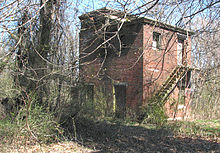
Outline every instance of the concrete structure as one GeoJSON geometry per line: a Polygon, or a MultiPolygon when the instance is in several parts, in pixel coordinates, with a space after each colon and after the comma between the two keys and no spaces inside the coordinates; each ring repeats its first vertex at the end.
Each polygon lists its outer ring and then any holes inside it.
{"type": "Polygon", "coordinates": [[[87,97],[92,97],[96,90],[103,93],[110,112],[115,112],[118,117],[125,115],[126,110],[137,110],[138,107],[149,101],[155,94],[159,94],[166,103],[167,113],[169,117],[181,117],[186,112],[190,97],[189,89],[189,85],[190,72],[189,72],[191,49],[191,32],[163,23],[151,19],[125,14],[122,12],[105,8],[103,8],[83,15],[79,17],[81,21],[80,42],[80,77],[88,85],[88,93],[87,97]]]}

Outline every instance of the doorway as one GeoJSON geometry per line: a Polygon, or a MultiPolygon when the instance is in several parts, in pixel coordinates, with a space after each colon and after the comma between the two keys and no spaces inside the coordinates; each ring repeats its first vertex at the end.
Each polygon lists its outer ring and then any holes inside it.
{"type": "Polygon", "coordinates": [[[124,118],[126,114],[126,85],[124,84],[117,84],[119,85],[114,85],[115,91],[115,98],[116,102],[115,117],[118,118],[124,118]]]}

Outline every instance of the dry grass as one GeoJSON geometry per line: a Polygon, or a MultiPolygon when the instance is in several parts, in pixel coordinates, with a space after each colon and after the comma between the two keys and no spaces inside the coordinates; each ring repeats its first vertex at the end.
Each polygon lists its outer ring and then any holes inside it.
{"type": "Polygon", "coordinates": [[[73,153],[110,152],[114,153],[119,152],[138,152],[142,153],[149,152],[169,152],[173,153],[180,152],[199,152],[203,153],[208,152],[219,152],[220,144],[217,133],[219,126],[219,121],[199,121],[194,123],[186,122],[177,122],[173,125],[169,124],[170,129],[163,128],[159,130],[156,126],[150,125],[145,125],[141,126],[135,125],[126,125],[117,123],[101,122],[95,122],[88,120],[82,120],[78,121],[77,127],[78,133],[77,135],[80,141],[75,142],[71,141],[66,141],[46,144],[40,145],[30,141],[24,138],[20,138],[15,139],[12,143],[8,143],[8,145],[0,146],[0,152],[7,153],[9,152],[14,153],[73,153]],[[214,129],[214,131],[210,131],[209,128],[214,129]]]}
{"type": "Polygon", "coordinates": [[[0,149],[0,152],[15,153],[90,153],[94,151],[94,150],[87,148],[78,144],[74,142],[58,142],[60,143],[55,143],[47,145],[34,145],[26,144],[26,146],[22,145],[23,146],[20,146],[16,144],[8,146],[4,146],[6,147],[0,149]]]}

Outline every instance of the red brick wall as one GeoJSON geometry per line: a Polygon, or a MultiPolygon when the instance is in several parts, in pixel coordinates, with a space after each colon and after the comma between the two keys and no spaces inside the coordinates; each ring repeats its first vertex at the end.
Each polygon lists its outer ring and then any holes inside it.
{"type": "MultiPolygon", "coordinates": [[[[144,25],[143,40],[143,49],[144,47],[143,61],[143,103],[146,103],[148,99],[150,99],[153,94],[158,90],[163,83],[169,76],[172,71],[177,65],[177,33],[173,31],[168,30],[155,27],[148,25],[144,25]],[[153,32],[157,32],[161,34],[161,49],[153,50],[152,47],[153,32]]],[[[188,44],[186,51],[187,65],[189,66],[191,63],[191,39],[189,36],[185,42],[184,41],[185,45],[188,44]]],[[[189,105],[190,95],[188,89],[185,90],[187,90],[186,95],[186,99],[185,106],[188,105],[185,108],[184,113],[181,109],[181,112],[177,112],[176,116],[183,116],[183,114],[187,112],[188,114],[189,110],[188,103],[189,105]]],[[[174,112],[171,108],[170,105],[171,101],[169,99],[165,107],[166,107],[168,116],[170,117],[174,116],[174,112]]],[[[178,100],[178,95],[179,91],[177,87],[169,98],[172,99],[178,100]]]]}
{"type": "Polygon", "coordinates": [[[190,101],[191,103],[190,96],[190,92],[191,92],[189,88],[186,88],[184,92],[185,94],[185,103],[183,104],[177,101],[178,100],[178,96],[179,90],[178,88],[175,88],[174,92],[171,95],[168,101],[166,102],[165,107],[166,108],[166,112],[169,118],[174,119],[174,118],[177,119],[181,119],[188,118],[190,115],[190,110],[191,112],[190,105],[190,101]],[[175,103],[174,105],[172,104],[175,103]]]}
{"type": "MultiPolygon", "coordinates": [[[[127,85],[126,102],[127,107],[135,109],[143,103],[145,103],[152,96],[154,92],[160,88],[161,84],[165,81],[177,64],[177,33],[169,30],[163,29],[146,24],[132,23],[134,24],[125,24],[124,28],[119,32],[125,35],[124,39],[129,39],[131,40],[129,48],[125,55],[118,56],[112,55],[107,58],[104,65],[105,69],[105,75],[98,75],[102,64],[101,59],[98,55],[104,50],[102,48],[96,49],[103,41],[100,35],[96,34],[97,30],[85,30],[80,32],[80,51],[81,57],[90,54],[92,51],[92,54],[80,62],[80,78],[84,80],[85,82],[94,83],[97,89],[105,87],[105,95],[107,98],[108,104],[111,110],[113,99],[113,85],[119,83],[124,83],[127,85]],[[152,45],[153,31],[161,33],[162,39],[162,45],[160,50],[153,50],[152,45]]],[[[170,101],[168,101],[166,105],[168,116],[174,116],[170,106],[170,101]]],[[[115,46],[115,50],[118,50],[118,40],[115,38],[107,44],[112,44],[115,46]]],[[[191,47],[187,47],[187,54],[188,64],[190,64],[191,47]]],[[[178,99],[178,89],[175,89],[171,97],[172,98],[178,99]]],[[[191,39],[188,37],[188,46],[191,46],[191,39]]],[[[186,100],[189,101],[189,95],[187,94],[186,100]]],[[[185,103],[187,106],[189,102],[185,103]]],[[[114,49],[110,50],[114,52],[114,49]]]]}
{"type": "Polygon", "coordinates": [[[144,44],[143,42],[144,48],[143,64],[144,72],[144,77],[143,75],[144,81],[143,87],[144,89],[144,100],[146,100],[151,97],[153,92],[157,90],[164,81],[166,80],[170,73],[175,67],[177,62],[176,57],[176,36],[175,32],[170,31],[166,30],[156,27],[155,28],[149,25],[144,25],[144,44]],[[154,50],[152,49],[152,45],[153,31],[160,33],[162,38],[161,43],[161,49],[154,50]]]}
{"type": "MultiPolygon", "coordinates": [[[[97,76],[98,72],[101,66],[101,59],[98,57],[93,59],[93,61],[87,64],[81,61],[80,72],[80,77],[86,82],[95,83],[96,88],[100,88],[105,85],[105,93],[108,98],[108,102],[111,108],[113,100],[113,90],[112,88],[114,84],[120,83],[124,83],[127,85],[126,96],[126,103],[127,107],[135,109],[142,103],[142,98],[143,70],[143,66],[142,53],[143,49],[142,47],[143,33],[143,29],[141,24],[129,24],[124,26],[124,27],[121,31],[122,34],[125,34],[126,39],[131,39],[132,43],[124,56],[123,53],[120,57],[116,56],[111,56],[106,59],[105,64],[105,78],[101,78],[104,76],[97,76]]],[[[81,42],[80,48],[81,52],[88,44],[81,44],[86,41],[82,39],[88,39],[88,33],[85,31],[80,33],[81,42]]],[[[90,44],[92,49],[96,48],[98,43],[94,43],[94,45],[90,44]]],[[[117,39],[115,39],[110,42],[116,44],[117,39]]],[[[89,50],[85,51],[89,53],[89,50]]]]}
{"type": "MultiPolygon", "coordinates": [[[[128,86],[127,87],[127,106],[131,108],[137,108],[137,106],[141,104],[142,100],[142,88],[143,80],[142,82],[143,70],[142,50],[143,30],[142,25],[130,25],[135,27],[138,28],[133,31],[138,33],[134,36],[136,37],[131,47],[131,48],[126,56],[119,57],[117,58],[113,58],[111,63],[109,66],[109,71],[107,71],[107,72],[115,82],[126,82],[128,86]]],[[[128,29],[130,30],[133,28],[129,26],[128,29]]]]}

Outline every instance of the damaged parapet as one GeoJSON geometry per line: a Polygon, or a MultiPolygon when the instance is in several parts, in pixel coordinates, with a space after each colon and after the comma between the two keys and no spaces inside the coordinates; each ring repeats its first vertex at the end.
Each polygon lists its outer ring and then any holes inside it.
{"type": "Polygon", "coordinates": [[[127,13],[123,11],[113,9],[105,7],[100,9],[78,16],[81,21],[81,29],[85,29],[84,28],[88,29],[96,27],[100,28],[101,27],[104,25],[112,25],[117,24],[123,22],[138,22],[144,24],[152,25],[153,26],[158,27],[169,30],[175,31],[182,34],[187,35],[185,34],[191,35],[195,34],[192,31],[175,26],[153,19],[140,16],[133,15],[129,13],[127,13]]]}
{"type": "Polygon", "coordinates": [[[101,26],[106,25],[106,24],[111,25],[121,22],[130,22],[132,20],[138,18],[134,15],[126,14],[127,13],[117,10],[111,9],[104,7],[106,8],[103,8],[90,12],[86,14],[81,15],[79,18],[81,21],[81,28],[91,28],[95,26],[97,27],[101,26]]]}

